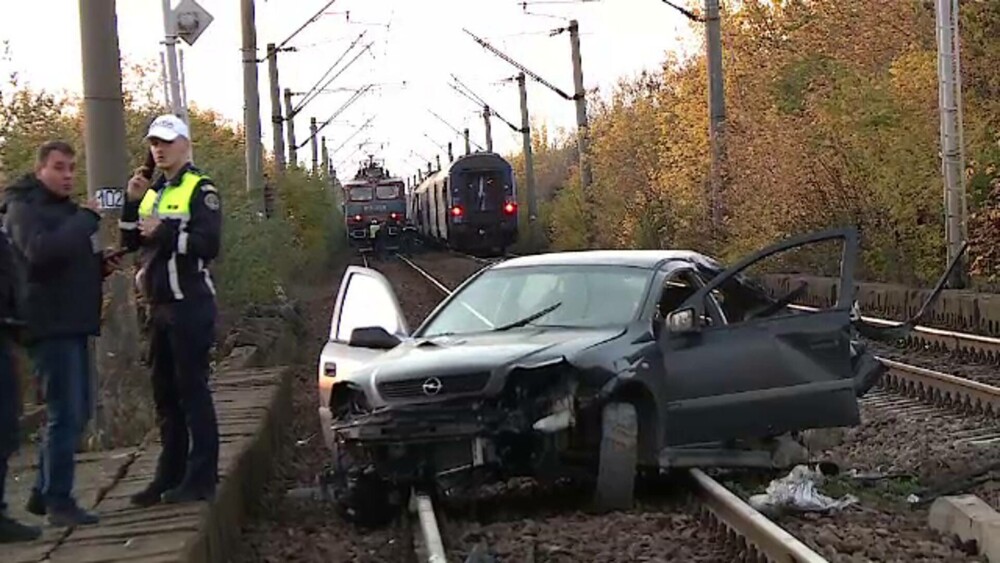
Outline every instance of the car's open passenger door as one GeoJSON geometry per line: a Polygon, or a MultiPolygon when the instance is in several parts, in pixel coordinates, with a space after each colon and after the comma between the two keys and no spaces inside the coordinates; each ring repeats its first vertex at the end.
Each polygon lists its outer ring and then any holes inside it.
{"type": "Polygon", "coordinates": [[[365,364],[392,348],[409,333],[405,318],[390,283],[376,270],[349,265],[343,276],[332,315],[328,341],[321,353],[318,367],[320,415],[324,433],[328,432],[330,419],[329,406],[331,389],[335,380],[365,364]]]}
{"type": "Polygon", "coordinates": [[[857,234],[854,229],[838,229],[798,237],[775,244],[743,260],[712,279],[672,312],[664,312],[667,318],[659,340],[664,362],[668,400],[665,433],[667,445],[675,446],[774,435],[808,428],[855,425],[859,420],[859,410],[854,390],[850,360],[851,310],[854,294],[854,269],[858,251],[857,234]],[[774,300],[742,273],[770,256],[814,244],[839,240],[844,244],[840,259],[840,295],[834,308],[807,313],[787,307],[786,299],[774,300]]]}

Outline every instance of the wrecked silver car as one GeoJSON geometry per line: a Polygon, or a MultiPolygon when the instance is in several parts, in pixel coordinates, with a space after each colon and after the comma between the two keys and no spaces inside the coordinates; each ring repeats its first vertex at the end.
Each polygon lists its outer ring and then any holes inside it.
{"type": "Polygon", "coordinates": [[[803,459],[789,456],[781,438],[807,429],[856,425],[859,421],[858,398],[874,384],[884,369],[857,339],[853,273],[858,250],[857,234],[853,229],[838,229],[791,239],[761,251],[727,269],[701,253],[666,250],[581,251],[519,257],[482,269],[444,300],[411,334],[389,282],[375,270],[350,266],[342,280],[332,320],[330,337],[319,362],[320,413],[326,442],[333,452],[332,483],[345,514],[356,522],[375,524],[389,517],[392,493],[417,484],[432,484],[445,492],[523,474],[541,479],[569,477],[593,480],[596,505],[604,510],[631,506],[636,472],[692,466],[789,466],[803,459]],[[810,312],[790,306],[798,291],[775,299],[743,272],[766,257],[806,245],[840,240],[840,295],[834,308],[810,312]]]}

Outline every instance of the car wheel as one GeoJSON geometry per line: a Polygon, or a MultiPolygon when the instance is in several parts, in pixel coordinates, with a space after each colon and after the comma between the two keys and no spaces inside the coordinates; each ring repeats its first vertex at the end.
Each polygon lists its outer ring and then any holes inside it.
{"type": "Polygon", "coordinates": [[[600,445],[598,473],[594,496],[594,506],[599,511],[622,510],[631,508],[633,503],[637,458],[638,421],[635,406],[629,403],[618,402],[605,405],[602,415],[602,435],[600,445]]]}

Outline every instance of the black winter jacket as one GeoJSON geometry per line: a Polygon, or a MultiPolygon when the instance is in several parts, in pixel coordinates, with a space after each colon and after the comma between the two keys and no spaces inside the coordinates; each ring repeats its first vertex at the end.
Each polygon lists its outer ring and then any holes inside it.
{"type": "Polygon", "coordinates": [[[0,335],[9,335],[24,318],[20,309],[19,299],[22,290],[19,286],[20,277],[7,234],[4,228],[0,234],[0,335]]]}
{"type": "Polygon", "coordinates": [[[186,222],[171,218],[163,218],[161,225],[151,238],[143,238],[138,228],[140,201],[127,201],[124,206],[120,223],[122,247],[130,251],[140,251],[142,270],[140,289],[150,304],[165,304],[214,298],[216,292],[208,266],[219,256],[221,243],[222,217],[220,196],[211,179],[188,162],[171,181],[161,176],[149,189],[160,192],[180,185],[188,173],[201,176],[190,202],[190,219],[186,222]]]}
{"type": "Polygon", "coordinates": [[[23,268],[24,282],[23,310],[27,325],[27,337],[32,340],[43,338],[66,336],[99,335],[100,329],[103,276],[102,272],[103,256],[96,240],[100,217],[97,213],[79,206],[69,198],[61,198],[52,193],[31,173],[6,188],[0,210],[4,215],[4,225],[12,242],[12,254],[19,268],[23,268]]]}

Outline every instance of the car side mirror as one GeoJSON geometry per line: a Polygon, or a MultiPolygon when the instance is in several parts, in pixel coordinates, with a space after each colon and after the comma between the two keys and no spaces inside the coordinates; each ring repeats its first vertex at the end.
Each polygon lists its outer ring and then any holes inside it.
{"type": "Polygon", "coordinates": [[[383,327],[377,326],[361,327],[352,330],[348,345],[354,347],[359,347],[388,350],[397,346],[401,341],[398,337],[386,331],[383,327]]]}
{"type": "Polygon", "coordinates": [[[699,316],[693,307],[688,307],[683,309],[672,311],[666,318],[666,326],[668,333],[677,335],[698,333],[700,330],[699,316]]]}

